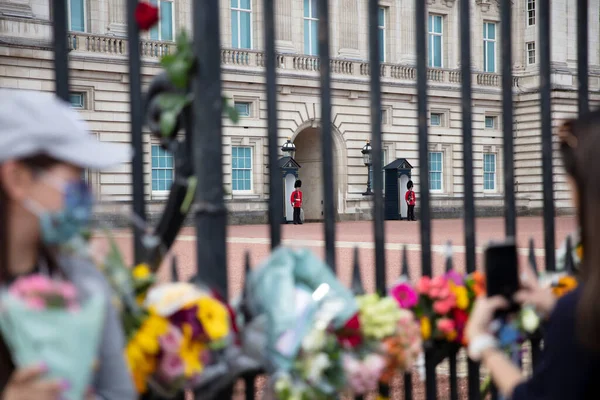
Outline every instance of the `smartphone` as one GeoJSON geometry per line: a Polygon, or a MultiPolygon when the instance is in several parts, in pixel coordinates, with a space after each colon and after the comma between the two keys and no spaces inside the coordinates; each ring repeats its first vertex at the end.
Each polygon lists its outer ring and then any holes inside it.
{"type": "Polygon", "coordinates": [[[505,297],[510,303],[510,307],[506,310],[496,313],[498,317],[515,312],[519,310],[519,306],[513,299],[514,295],[520,288],[518,269],[518,261],[516,244],[514,238],[510,238],[503,242],[490,243],[485,251],[485,267],[487,291],[487,296],[490,297],[499,295],[505,297]]]}

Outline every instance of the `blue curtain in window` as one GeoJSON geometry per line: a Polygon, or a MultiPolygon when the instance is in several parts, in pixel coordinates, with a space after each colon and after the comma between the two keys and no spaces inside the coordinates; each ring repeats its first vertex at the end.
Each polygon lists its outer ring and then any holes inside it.
{"type": "Polygon", "coordinates": [[[172,41],[173,39],[173,3],[166,1],[161,1],[160,6],[160,16],[161,40],[172,41]]]}
{"type": "Polygon", "coordinates": [[[248,191],[252,190],[252,180],[251,176],[252,170],[252,149],[249,147],[232,147],[232,190],[237,191],[248,191]]]}
{"type": "Polygon", "coordinates": [[[383,8],[379,8],[378,22],[379,26],[379,36],[380,58],[380,62],[385,62],[386,58],[385,57],[385,52],[386,48],[385,43],[385,28],[386,24],[385,17],[385,9],[383,8]]]}
{"type": "Polygon", "coordinates": [[[84,0],[70,0],[70,31],[83,32],[85,31],[85,13],[84,9],[85,5],[84,0]]]}
{"type": "Polygon", "coordinates": [[[429,67],[442,67],[442,40],[443,28],[442,24],[443,22],[442,16],[436,15],[430,15],[428,23],[429,37],[429,67]]]}
{"type": "Polygon", "coordinates": [[[151,152],[152,180],[152,191],[168,191],[172,184],[174,177],[174,161],[172,155],[157,145],[152,145],[151,152]]]}
{"type": "Polygon", "coordinates": [[[430,190],[442,190],[442,152],[433,152],[429,154],[429,172],[430,186],[430,190]]]}
{"type": "Polygon", "coordinates": [[[495,49],[496,29],[496,24],[492,23],[484,23],[484,37],[485,41],[484,50],[484,66],[485,72],[496,73],[495,61],[495,57],[496,53],[495,49]]]}

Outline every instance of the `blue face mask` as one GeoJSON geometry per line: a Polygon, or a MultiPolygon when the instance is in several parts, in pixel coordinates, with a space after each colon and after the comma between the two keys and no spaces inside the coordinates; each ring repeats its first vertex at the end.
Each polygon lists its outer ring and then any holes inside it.
{"type": "Polygon", "coordinates": [[[87,184],[82,181],[77,181],[64,184],[60,189],[64,197],[64,204],[62,209],[57,211],[48,211],[42,210],[41,206],[35,204],[31,201],[27,201],[27,208],[37,215],[39,219],[42,240],[45,244],[53,246],[63,245],[75,236],[84,232],[90,223],[92,212],[93,198],[90,190],[87,184]]]}

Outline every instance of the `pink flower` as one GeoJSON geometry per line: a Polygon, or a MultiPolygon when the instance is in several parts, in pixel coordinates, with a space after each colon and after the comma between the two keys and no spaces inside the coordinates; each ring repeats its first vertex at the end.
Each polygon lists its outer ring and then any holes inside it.
{"type": "Polygon", "coordinates": [[[402,283],[392,288],[391,292],[392,296],[398,303],[402,308],[411,308],[415,306],[418,302],[418,296],[414,289],[410,285],[406,283],[402,283]]]}
{"type": "Polygon", "coordinates": [[[29,308],[36,310],[43,310],[46,306],[46,304],[42,298],[38,297],[30,297],[26,299],[26,303],[29,308]]]}
{"type": "Polygon", "coordinates": [[[455,300],[453,296],[450,296],[445,299],[441,300],[434,301],[433,308],[436,313],[440,315],[444,315],[450,312],[450,311],[455,305],[455,300]]]}
{"type": "Polygon", "coordinates": [[[454,321],[448,318],[442,318],[437,321],[437,329],[443,333],[448,334],[455,330],[455,326],[454,321]]]}
{"type": "Polygon", "coordinates": [[[164,377],[167,381],[171,382],[182,376],[184,373],[185,367],[182,359],[178,355],[174,354],[167,354],[169,353],[163,355],[159,367],[159,371],[160,375],[164,377]]]}
{"type": "Polygon", "coordinates": [[[69,283],[63,282],[59,287],[59,292],[61,296],[68,300],[72,300],[76,299],[77,295],[77,293],[76,289],[73,285],[69,283]]]}
{"type": "Polygon", "coordinates": [[[350,355],[344,354],[342,360],[344,370],[348,380],[349,385],[354,394],[359,395],[375,390],[382,372],[385,366],[385,359],[381,356],[377,354],[370,354],[366,356],[364,360],[360,361],[350,355]]]}
{"type": "Polygon", "coordinates": [[[176,326],[171,325],[168,331],[163,335],[159,337],[159,344],[162,351],[167,354],[175,353],[179,352],[183,336],[180,330],[176,326]]]}
{"type": "Polygon", "coordinates": [[[431,278],[427,276],[422,276],[417,285],[417,290],[419,294],[423,294],[426,295],[429,293],[431,281],[431,278]]]}
{"type": "Polygon", "coordinates": [[[448,296],[449,292],[450,293],[448,285],[448,281],[442,276],[437,276],[431,280],[429,291],[429,296],[433,298],[437,298],[442,299],[448,296]]]}

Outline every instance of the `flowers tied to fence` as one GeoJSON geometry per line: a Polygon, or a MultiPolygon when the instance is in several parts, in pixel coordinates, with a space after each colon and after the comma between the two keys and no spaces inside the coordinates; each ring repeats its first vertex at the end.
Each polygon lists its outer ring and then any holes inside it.
{"type": "Polygon", "coordinates": [[[327,266],[310,252],[278,248],[261,266],[250,273],[245,290],[245,303],[250,315],[249,320],[265,317],[267,321],[265,354],[271,375],[272,386],[278,399],[331,399],[343,392],[351,392],[357,396],[376,389],[379,382],[387,382],[397,372],[409,370],[420,352],[421,344],[419,325],[411,311],[401,309],[393,298],[374,295],[355,296],[341,284],[327,266]]]}
{"type": "Polygon", "coordinates": [[[60,397],[69,400],[78,400],[83,398],[91,382],[104,320],[106,300],[104,296],[94,293],[84,293],[77,290],[73,284],[40,274],[18,278],[11,286],[0,293],[0,331],[11,353],[12,358],[17,368],[23,368],[42,363],[47,367],[47,378],[61,379],[65,385],[60,397]]]}

